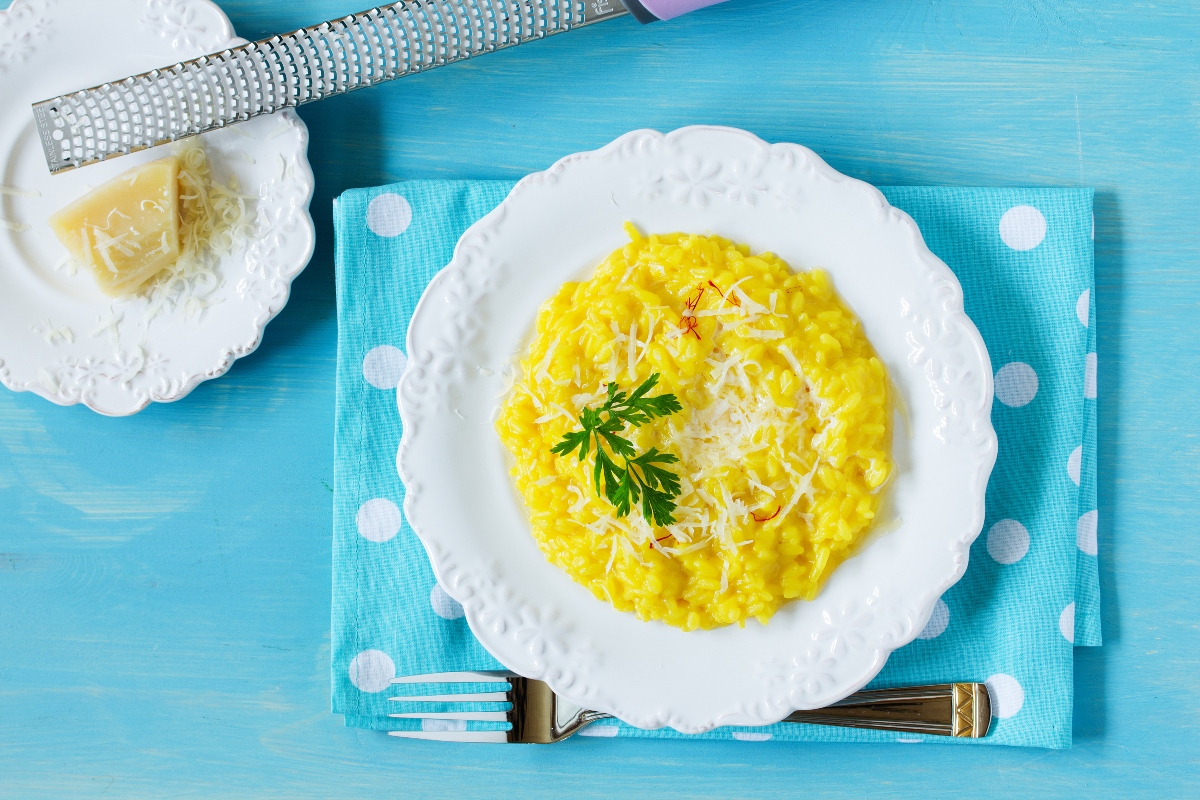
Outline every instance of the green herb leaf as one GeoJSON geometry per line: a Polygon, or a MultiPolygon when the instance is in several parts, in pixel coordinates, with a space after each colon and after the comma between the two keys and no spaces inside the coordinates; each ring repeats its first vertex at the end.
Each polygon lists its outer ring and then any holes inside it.
{"type": "Polygon", "coordinates": [[[658,465],[677,463],[679,457],[653,448],[638,457],[630,440],[619,435],[627,425],[638,427],[655,418],[664,417],[682,410],[682,405],[672,393],[648,398],[648,394],[657,384],[660,376],[656,372],[628,395],[613,382],[606,385],[606,400],[598,409],[584,408],[579,417],[582,430],[570,432],[550,451],[556,455],[567,456],[578,450],[578,460],[583,461],[591,451],[593,438],[596,453],[593,471],[593,481],[597,495],[605,498],[614,506],[618,517],[624,517],[640,502],[643,515],[650,524],[660,526],[674,523],[675,498],[681,493],[680,480],[676,474],[658,465]],[[614,456],[624,460],[624,466],[617,465],[614,456]]]}
{"type": "Polygon", "coordinates": [[[662,526],[674,524],[673,510],[675,509],[674,495],[648,488],[643,489],[642,508],[643,516],[654,525],[662,526]]]}
{"type": "Polygon", "coordinates": [[[666,463],[678,463],[678,457],[672,454],[659,452],[656,448],[651,448],[648,452],[628,462],[637,466],[644,476],[644,483],[651,488],[661,488],[669,492],[674,496],[679,494],[680,490],[678,475],[655,465],[666,463]]]}
{"type": "Polygon", "coordinates": [[[636,503],[638,488],[636,484],[631,481],[630,473],[626,470],[621,473],[619,482],[607,492],[607,498],[615,507],[619,517],[624,517],[630,512],[631,502],[636,503]]]}
{"type": "Polygon", "coordinates": [[[598,495],[607,497],[616,505],[612,499],[625,472],[598,446],[597,448],[596,463],[594,471],[594,476],[598,495]]]}
{"type": "Polygon", "coordinates": [[[591,435],[587,429],[566,434],[561,442],[560,442],[552,449],[552,453],[560,455],[568,455],[579,447],[579,460],[584,460],[589,452],[591,435]]]}
{"type": "Polygon", "coordinates": [[[627,458],[634,456],[636,452],[631,442],[624,438],[602,430],[601,433],[614,454],[627,458]]]}

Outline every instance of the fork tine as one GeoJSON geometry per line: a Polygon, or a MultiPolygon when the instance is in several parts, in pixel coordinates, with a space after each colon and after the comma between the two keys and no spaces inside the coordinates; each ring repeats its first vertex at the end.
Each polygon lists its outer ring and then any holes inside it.
{"type": "Polygon", "coordinates": [[[387,716],[394,718],[431,719],[501,722],[507,721],[507,712],[501,711],[478,711],[468,712],[438,712],[392,713],[387,716]]]}
{"type": "Polygon", "coordinates": [[[503,671],[463,671],[461,672],[449,672],[392,678],[390,684],[437,683],[447,683],[460,682],[464,683],[479,682],[488,682],[507,681],[511,674],[503,671]]]}
{"type": "Polygon", "coordinates": [[[388,699],[393,702],[504,702],[508,700],[506,691],[484,693],[410,696],[395,696],[388,699]]]}
{"type": "Polygon", "coordinates": [[[505,731],[440,731],[436,732],[416,731],[389,731],[390,736],[405,738],[437,741],[483,743],[507,743],[509,734],[505,731]]]}

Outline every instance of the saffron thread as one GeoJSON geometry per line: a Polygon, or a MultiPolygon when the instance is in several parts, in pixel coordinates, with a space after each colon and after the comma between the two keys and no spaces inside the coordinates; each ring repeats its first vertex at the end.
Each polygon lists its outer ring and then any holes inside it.
{"type": "Polygon", "coordinates": [[[751,515],[755,521],[760,523],[768,521],[776,517],[780,512],[782,507],[780,504],[770,516],[760,518],[758,515],[752,512],[751,515]]]}

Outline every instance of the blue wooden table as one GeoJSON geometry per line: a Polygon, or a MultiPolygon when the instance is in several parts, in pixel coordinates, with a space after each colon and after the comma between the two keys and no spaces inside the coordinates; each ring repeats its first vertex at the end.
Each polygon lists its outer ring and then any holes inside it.
{"type": "MultiPolygon", "coordinates": [[[[627,19],[307,107],[316,176],[317,253],[257,352],[179,402],[118,420],[0,390],[0,797],[542,797],[557,788],[577,796],[719,797],[913,795],[1191,796],[1200,773],[1200,609],[1196,555],[1200,548],[1200,412],[1196,375],[1200,370],[1200,9],[1193,0],[738,0],[677,21],[643,28],[627,19]],[[856,746],[577,740],[553,747],[483,748],[404,742],[344,727],[328,710],[332,436],[335,327],[330,199],[346,189],[412,177],[516,177],[640,126],[667,130],[690,123],[725,123],[812,147],[839,170],[878,184],[1075,185],[1095,186],[1100,374],[1100,544],[1105,646],[1076,653],[1075,748],[1064,752],[922,745],[856,746]]],[[[255,38],[361,9],[365,0],[221,0],[241,36],[255,38]]]]}

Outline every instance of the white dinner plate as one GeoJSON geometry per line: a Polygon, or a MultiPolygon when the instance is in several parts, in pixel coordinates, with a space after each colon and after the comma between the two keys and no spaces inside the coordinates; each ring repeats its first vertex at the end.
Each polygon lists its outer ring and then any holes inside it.
{"type": "Polygon", "coordinates": [[[294,113],[285,111],[203,136],[215,178],[224,181],[235,175],[244,191],[254,195],[255,237],[217,264],[223,283],[201,303],[189,303],[152,317],[145,298],[113,299],[102,294],[88,272],[71,270],[64,260],[65,252],[46,222],[50,215],[99,184],[142,163],[169,155],[169,147],[156,148],[51,177],[35,132],[31,103],[239,44],[224,13],[209,0],[16,0],[0,14],[0,184],[22,194],[0,193],[0,382],[15,391],[31,391],[62,405],[81,403],[105,415],[128,415],[152,402],[178,400],[202,381],[222,375],[235,359],[255,350],[266,324],[285,306],[292,280],[310,260],[314,232],[308,210],[314,180],[307,159],[307,129],[294,113]]]}
{"type": "Polygon", "coordinates": [[[692,127],[669,133],[635,131],[594,152],[573,155],[521,181],[502,204],[463,234],[451,262],[427,287],[408,329],[408,365],[397,394],[404,429],[397,465],[406,487],[405,514],[427,550],[441,586],[462,605],[474,635],[510,670],[546,681],[567,700],[647,729],[667,725],[691,734],[722,725],[767,725],[795,710],[822,707],[857,691],[881,669],[891,651],[911,641],[923,629],[939,596],[965,573],[970,545],[983,527],[985,489],[997,450],[991,422],[992,374],[984,342],[963,309],[961,286],[951,271],[927,249],[915,223],[871,186],[835,172],[810,150],[793,144],[768,144],[747,132],[726,128],[692,127]],[[823,267],[864,326],[907,409],[907,425],[897,423],[894,446],[897,468],[888,496],[898,527],[875,536],[835,571],[816,600],[787,602],[769,623],[687,632],[612,609],[547,561],[536,546],[491,420],[503,390],[501,373],[522,348],[539,304],[624,242],[626,219],[645,232],[712,232],[780,256],[795,269],[823,267]]]}

